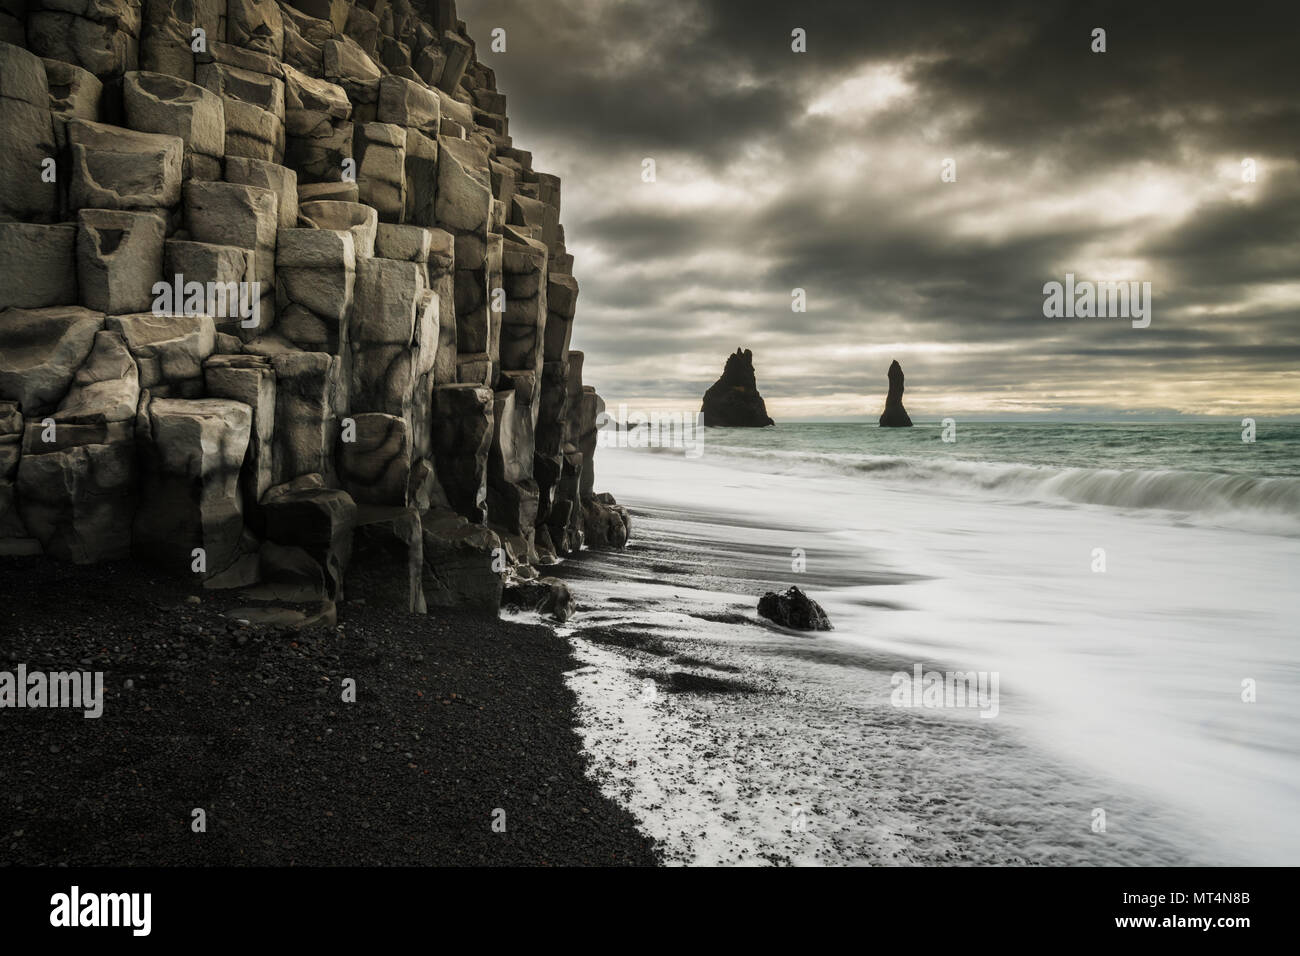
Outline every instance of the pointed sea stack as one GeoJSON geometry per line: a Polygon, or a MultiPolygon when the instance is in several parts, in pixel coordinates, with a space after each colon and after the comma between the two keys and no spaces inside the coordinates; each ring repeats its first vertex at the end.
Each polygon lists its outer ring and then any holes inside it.
{"type": "Polygon", "coordinates": [[[898,362],[894,360],[888,370],[889,387],[884,410],[879,420],[879,426],[884,427],[912,427],[912,422],[902,403],[902,395],[904,391],[904,374],[898,362]]]}
{"type": "Polygon", "coordinates": [[[757,389],[751,350],[738,350],[728,357],[722,376],[706,391],[703,401],[702,410],[704,425],[711,427],[761,427],[774,425],[773,421],[767,414],[764,401],[757,389]]]}

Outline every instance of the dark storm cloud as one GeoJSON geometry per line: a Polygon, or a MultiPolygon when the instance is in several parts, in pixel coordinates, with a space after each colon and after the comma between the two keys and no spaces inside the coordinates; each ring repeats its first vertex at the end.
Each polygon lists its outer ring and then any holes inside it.
{"type": "Polygon", "coordinates": [[[537,166],[564,176],[564,221],[582,292],[574,346],[588,351],[587,378],[608,395],[693,402],[737,345],[755,348],[764,394],[789,400],[789,414],[847,413],[876,402],[892,353],[907,366],[909,397],[977,407],[1028,382],[1046,396],[1059,386],[1068,397],[1042,403],[1058,409],[1151,407],[1214,410],[1215,388],[1243,390],[1275,412],[1296,412],[1290,368],[1300,347],[1300,66],[1298,9],[1241,8],[1206,14],[1178,5],[1026,3],[781,3],[764,0],[555,0],[545,3],[461,0],[461,11],[508,96],[515,144],[533,149],[537,166]],[[1116,320],[1051,321],[1042,316],[1042,284],[1071,271],[1083,278],[1151,280],[1155,321],[1146,331],[1116,320]],[[508,53],[492,54],[485,43],[496,26],[508,29],[508,53]],[[1258,163],[1259,182],[1243,185],[1235,167],[1247,156],[1258,163]],[[789,295],[796,286],[808,292],[809,312],[792,314],[789,295]],[[959,182],[940,184],[938,163],[955,157],[959,182]],[[793,27],[807,29],[808,54],[789,51],[793,27]],[[654,157],[660,181],[641,183],[641,158],[654,157]],[[1093,27],[1107,30],[1107,53],[1089,51],[1093,27]]]}
{"type": "Polygon", "coordinates": [[[583,241],[602,243],[617,258],[641,264],[665,257],[679,258],[683,254],[703,248],[724,238],[724,232],[716,222],[703,218],[690,218],[653,210],[631,212],[613,212],[584,221],[583,241]]]}
{"type": "Polygon", "coordinates": [[[1296,281],[1300,275],[1300,180],[1300,173],[1294,169],[1260,184],[1262,213],[1260,208],[1245,208],[1229,202],[1219,202],[1202,206],[1194,220],[1152,238],[1143,250],[1151,256],[1168,262],[1180,282],[1202,287],[1201,295],[1213,294],[1214,287],[1230,289],[1233,284],[1248,281],[1296,281]]]}
{"type": "Polygon", "coordinates": [[[461,6],[481,37],[493,26],[505,26],[513,39],[508,55],[480,54],[505,77],[527,78],[507,89],[526,125],[543,125],[595,143],[613,145],[629,137],[647,146],[724,149],[753,132],[772,132],[791,116],[807,91],[866,61],[917,58],[910,75],[925,92],[925,103],[969,103],[977,107],[963,134],[1003,145],[1052,144],[1064,154],[1096,149],[1140,154],[1168,147],[1174,135],[1221,136],[1279,154],[1300,143],[1297,38],[1300,16],[1295,7],[1200,11],[1178,4],[1024,2],[995,4],[913,2],[884,4],[774,0],[625,0],[621,2],[486,0],[461,6]],[[809,54],[798,58],[790,54],[790,30],[798,25],[809,33],[809,54]],[[1100,57],[1089,50],[1094,26],[1107,29],[1108,52],[1100,57]]]}

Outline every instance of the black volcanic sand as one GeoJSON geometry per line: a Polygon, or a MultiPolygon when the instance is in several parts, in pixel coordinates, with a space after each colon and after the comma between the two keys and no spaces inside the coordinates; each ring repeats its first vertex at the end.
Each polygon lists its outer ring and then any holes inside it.
{"type": "Polygon", "coordinates": [[[32,558],[0,558],[0,670],[104,670],[104,716],[87,720],[79,710],[0,709],[0,863],[36,865],[621,865],[659,862],[653,843],[589,780],[573,721],[575,700],[561,676],[575,666],[568,643],[545,627],[438,612],[426,616],[344,602],[337,627],[301,633],[235,624],[216,613],[231,601],[217,592],[190,591],[129,563],[78,567],[32,558]],[[207,833],[191,832],[192,809],[206,810],[207,833]],[[341,702],[342,679],[357,681],[357,702],[341,702]],[[492,832],[493,812],[504,809],[506,833],[492,832]]]}

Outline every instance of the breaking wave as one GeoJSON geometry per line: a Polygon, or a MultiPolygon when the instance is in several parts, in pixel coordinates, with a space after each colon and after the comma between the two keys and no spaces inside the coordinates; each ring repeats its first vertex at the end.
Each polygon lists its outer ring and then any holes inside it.
{"type": "Polygon", "coordinates": [[[845,455],[711,446],[708,452],[760,462],[781,472],[829,471],[910,483],[931,483],[959,490],[975,490],[1023,500],[1098,505],[1124,509],[1159,509],[1222,520],[1238,517],[1258,526],[1261,519],[1283,519],[1287,525],[1272,530],[1300,532],[1300,477],[1261,477],[1180,470],[1109,469],[1049,466],[954,459],[921,459],[898,456],[845,455]]]}

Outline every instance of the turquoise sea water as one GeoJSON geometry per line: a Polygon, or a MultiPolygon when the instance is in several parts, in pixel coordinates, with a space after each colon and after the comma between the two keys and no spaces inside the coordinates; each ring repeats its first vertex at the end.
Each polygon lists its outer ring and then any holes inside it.
{"type": "Polygon", "coordinates": [[[1244,442],[1239,422],[1170,424],[1156,423],[1093,424],[956,422],[955,441],[943,441],[944,426],[928,421],[909,429],[885,429],[869,423],[789,423],[761,429],[704,429],[702,455],[781,473],[827,472],[985,492],[1011,498],[1102,505],[1132,509],[1162,509],[1187,514],[1260,519],[1273,516],[1300,527],[1300,424],[1258,423],[1254,442],[1244,442]]]}
{"type": "Polygon", "coordinates": [[[943,426],[936,422],[917,423],[912,429],[883,428],[869,423],[795,423],[759,429],[712,429],[707,432],[710,450],[760,450],[852,456],[893,456],[1021,463],[1057,467],[1132,469],[1169,469],[1257,477],[1300,477],[1300,423],[1258,424],[1254,443],[1243,442],[1241,425],[1232,422],[1179,424],[1151,423],[1092,424],[975,422],[955,424],[955,442],[942,441],[943,426]]]}
{"type": "Polygon", "coordinates": [[[958,422],[955,444],[932,422],[894,431],[869,424],[782,424],[768,429],[707,429],[695,448],[603,448],[595,457],[596,482],[633,511],[633,538],[626,552],[592,552],[582,586],[588,605],[574,627],[621,628],[677,642],[686,655],[661,659],[632,649],[621,684],[608,645],[591,644],[588,675],[576,679],[590,748],[609,775],[612,791],[683,859],[705,862],[762,861],[776,856],[806,862],[1128,865],[1211,864],[1292,865],[1300,856],[1295,797],[1300,790],[1300,677],[1295,650],[1300,571],[1300,426],[1260,422],[1255,443],[1242,443],[1240,424],[1067,424],[958,422]],[[1000,714],[986,721],[959,708],[901,711],[891,702],[891,672],[911,673],[918,662],[929,669],[1000,674],[1000,714]],[[759,594],[796,583],[825,608],[836,630],[815,636],[772,634],[754,610],[759,594]],[[713,677],[767,681],[760,694],[643,694],[646,670],[681,668],[684,660],[713,677]],[[792,840],[790,806],[809,808],[817,823],[792,840]],[[1098,806],[1111,821],[1104,837],[1090,829],[1098,806]]]}

